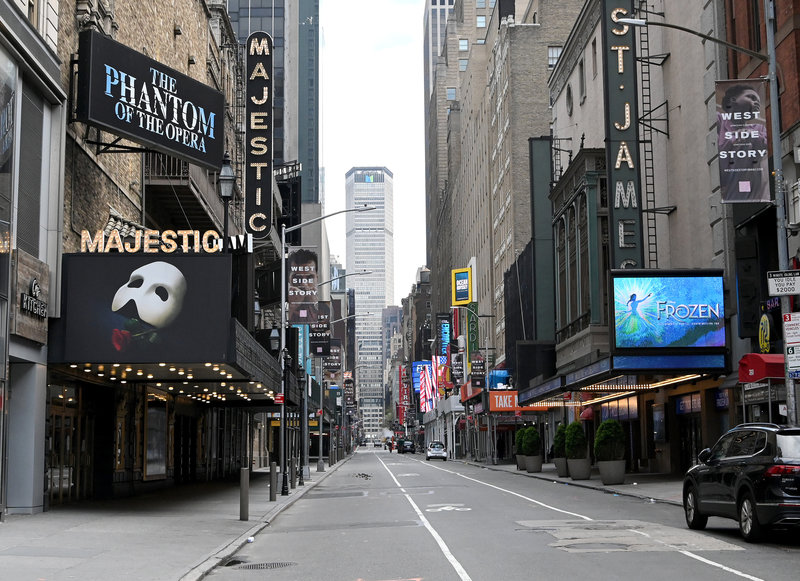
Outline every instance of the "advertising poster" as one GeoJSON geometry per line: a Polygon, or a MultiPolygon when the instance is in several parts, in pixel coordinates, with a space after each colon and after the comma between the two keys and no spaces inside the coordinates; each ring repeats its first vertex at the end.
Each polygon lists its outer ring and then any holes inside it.
{"type": "Polygon", "coordinates": [[[739,79],[735,80],[716,82],[716,91],[719,168],[722,201],[727,203],[736,202],[769,202],[771,198],[770,191],[768,160],[768,138],[766,120],[763,110],[766,90],[766,79],[739,79]]]}
{"type": "Polygon", "coordinates": [[[721,275],[677,275],[625,276],[622,271],[613,278],[615,347],[619,349],[636,348],[725,348],[725,315],[723,295],[723,281],[721,275]]]}
{"type": "Polygon", "coordinates": [[[310,324],[318,322],[318,292],[317,285],[318,259],[316,251],[306,248],[290,248],[286,265],[287,273],[287,322],[293,325],[310,324]]]}

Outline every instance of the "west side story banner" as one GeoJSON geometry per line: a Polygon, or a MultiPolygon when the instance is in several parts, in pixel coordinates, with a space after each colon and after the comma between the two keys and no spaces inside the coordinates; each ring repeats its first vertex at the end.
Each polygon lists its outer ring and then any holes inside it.
{"type": "Polygon", "coordinates": [[[720,186],[722,201],[726,203],[739,202],[769,202],[771,198],[768,161],[769,150],[766,118],[763,111],[765,100],[767,80],[761,79],[738,79],[734,80],[717,81],[715,86],[716,98],[720,186]]]}

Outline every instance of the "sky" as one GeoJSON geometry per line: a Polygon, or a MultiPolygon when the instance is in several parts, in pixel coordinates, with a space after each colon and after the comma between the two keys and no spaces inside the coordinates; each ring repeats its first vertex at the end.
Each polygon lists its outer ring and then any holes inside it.
{"type": "MultiPolygon", "coordinates": [[[[321,91],[322,121],[322,164],[325,169],[325,214],[345,209],[345,173],[355,166],[387,167],[394,175],[394,247],[395,277],[394,304],[399,305],[401,298],[407,296],[415,282],[417,269],[425,264],[425,207],[423,91],[423,25],[426,0],[320,0],[320,21],[322,28],[321,91]]],[[[332,253],[344,264],[346,260],[345,214],[325,220],[332,253]]]]}

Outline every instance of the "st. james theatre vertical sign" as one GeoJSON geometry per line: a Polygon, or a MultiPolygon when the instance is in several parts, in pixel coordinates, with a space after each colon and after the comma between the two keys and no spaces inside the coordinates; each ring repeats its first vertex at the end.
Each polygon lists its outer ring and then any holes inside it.
{"type": "Polygon", "coordinates": [[[248,37],[246,45],[246,124],[245,133],[247,157],[246,162],[246,189],[245,193],[246,231],[258,240],[269,235],[271,224],[273,165],[273,125],[272,121],[273,93],[273,39],[268,33],[259,31],[253,33],[248,37]]]}
{"type": "Polygon", "coordinates": [[[618,23],[616,19],[631,17],[633,0],[603,0],[603,14],[602,18],[605,106],[608,188],[610,211],[611,262],[614,268],[644,268],[639,164],[638,117],[635,49],[633,28],[629,25],[618,23]]]}

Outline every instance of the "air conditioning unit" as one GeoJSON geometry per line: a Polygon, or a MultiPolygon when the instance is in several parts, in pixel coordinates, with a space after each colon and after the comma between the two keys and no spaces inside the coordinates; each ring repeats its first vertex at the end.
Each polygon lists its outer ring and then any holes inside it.
{"type": "Polygon", "coordinates": [[[787,214],[788,226],[793,229],[800,229],[800,179],[799,181],[794,182],[789,189],[786,202],[787,208],[786,207],[787,214]]]}

